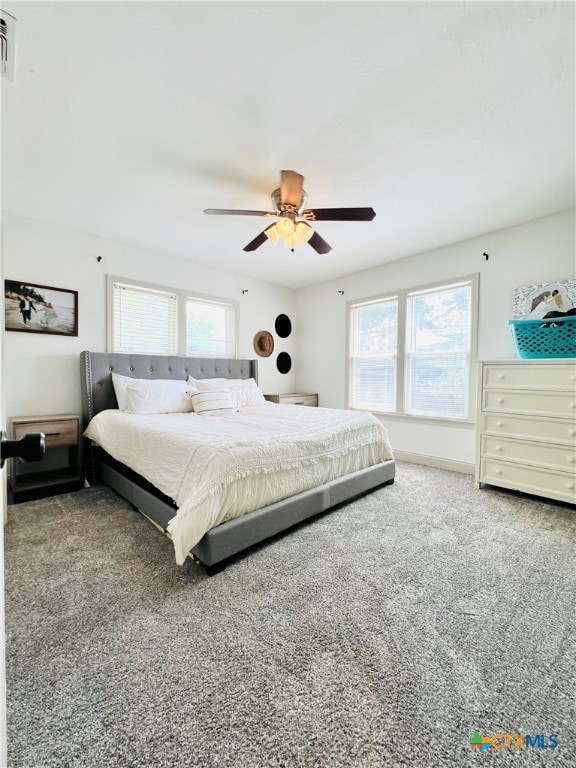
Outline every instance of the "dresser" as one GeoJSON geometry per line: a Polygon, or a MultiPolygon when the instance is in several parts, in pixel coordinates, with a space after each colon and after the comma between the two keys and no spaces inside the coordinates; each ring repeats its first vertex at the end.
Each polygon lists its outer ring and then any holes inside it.
{"type": "Polygon", "coordinates": [[[479,364],[479,395],[477,428],[476,479],[479,483],[503,487],[569,503],[576,504],[576,360],[570,359],[552,360],[506,361],[484,362],[479,364]]]}
{"type": "Polygon", "coordinates": [[[290,404],[317,407],[318,405],[318,394],[308,393],[289,393],[287,394],[270,394],[264,395],[265,399],[271,402],[282,404],[290,404]]]}

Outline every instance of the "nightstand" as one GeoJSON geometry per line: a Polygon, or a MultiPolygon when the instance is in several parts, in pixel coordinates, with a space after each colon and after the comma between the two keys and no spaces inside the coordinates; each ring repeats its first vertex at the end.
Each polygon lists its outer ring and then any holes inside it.
{"type": "Polygon", "coordinates": [[[281,404],[290,404],[317,407],[318,405],[318,394],[304,393],[289,393],[287,394],[272,394],[264,395],[265,399],[268,401],[281,404]]]}
{"type": "Polygon", "coordinates": [[[81,489],[83,485],[81,467],[80,417],[72,414],[11,418],[9,422],[12,439],[18,440],[28,433],[44,433],[46,449],[44,457],[40,462],[25,463],[17,459],[12,459],[10,480],[13,504],[33,499],[81,489]]]}

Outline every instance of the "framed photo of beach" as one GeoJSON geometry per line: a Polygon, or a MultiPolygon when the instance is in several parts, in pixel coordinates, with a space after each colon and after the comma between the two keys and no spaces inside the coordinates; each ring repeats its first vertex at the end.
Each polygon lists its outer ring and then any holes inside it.
{"type": "Polygon", "coordinates": [[[5,280],[5,330],[14,331],[69,336],[78,337],[78,291],[63,289],[14,280],[5,280]]]}

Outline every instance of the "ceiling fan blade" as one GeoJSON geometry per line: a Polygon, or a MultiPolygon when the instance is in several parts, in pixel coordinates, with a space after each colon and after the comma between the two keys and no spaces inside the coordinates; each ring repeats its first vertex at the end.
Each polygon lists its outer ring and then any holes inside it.
{"type": "Polygon", "coordinates": [[[281,183],[280,188],[281,200],[281,204],[293,206],[297,210],[300,206],[302,197],[304,177],[296,172],[291,170],[281,170],[281,183]]]}
{"type": "Polygon", "coordinates": [[[308,244],[313,247],[316,252],[320,254],[324,254],[330,252],[332,248],[316,231],[308,241],[308,244]]]}
{"type": "Polygon", "coordinates": [[[243,248],[244,251],[249,252],[254,251],[258,248],[268,240],[265,230],[258,235],[249,243],[243,248]]]}
{"type": "Polygon", "coordinates": [[[356,208],[334,208],[308,209],[302,212],[302,217],[308,220],[317,221],[371,221],[375,218],[376,214],[373,208],[369,207],[360,207],[356,208]]]}
{"type": "Polygon", "coordinates": [[[204,212],[205,214],[228,215],[235,215],[258,216],[276,216],[276,214],[271,212],[250,210],[228,209],[205,209],[204,212]]]}

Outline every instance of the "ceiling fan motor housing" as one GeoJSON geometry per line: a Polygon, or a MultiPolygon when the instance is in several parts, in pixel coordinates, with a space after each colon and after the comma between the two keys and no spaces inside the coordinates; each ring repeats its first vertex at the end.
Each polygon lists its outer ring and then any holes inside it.
{"type": "Polygon", "coordinates": [[[303,189],[299,204],[297,208],[291,205],[281,203],[281,191],[279,187],[272,193],[271,197],[274,211],[279,216],[287,212],[296,214],[304,208],[307,202],[307,194],[303,189]]]}

